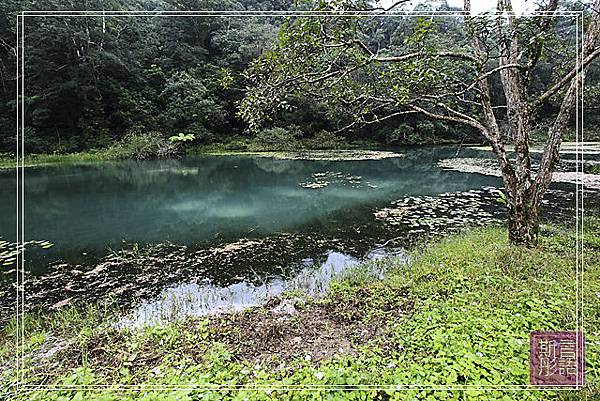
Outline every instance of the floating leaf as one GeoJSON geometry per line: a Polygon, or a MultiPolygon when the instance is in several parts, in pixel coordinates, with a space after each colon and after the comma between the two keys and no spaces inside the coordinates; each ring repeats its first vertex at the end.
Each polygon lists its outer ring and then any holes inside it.
{"type": "Polygon", "coordinates": [[[0,244],[0,249],[4,249],[0,253],[0,265],[4,266],[8,266],[12,265],[16,261],[16,257],[22,253],[25,250],[26,246],[36,245],[43,249],[48,249],[54,246],[54,243],[46,240],[31,240],[23,243],[14,243],[6,241],[2,241],[0,244]]]}

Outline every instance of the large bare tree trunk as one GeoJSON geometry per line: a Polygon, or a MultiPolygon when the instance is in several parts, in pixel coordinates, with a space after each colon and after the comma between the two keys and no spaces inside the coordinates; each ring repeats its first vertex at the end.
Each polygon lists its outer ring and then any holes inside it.
{"type": "Polygon", "coordinates": [[[540,205],[535,199],[535,194],[530,180],[522,181],[516,179],[514,183],[510,182],[507,189],[509,193],[508,198],[508,236],[511,243],[518,245],[524,245],[529,246],[537,243],[539,228],[539,221],[540,205]]]}
{"type": "MultiPolygon", "coordinates": [[[[508,220],[508,235],[511,242],[520,245],[531,245],[537,242],[539,222],[539,205],[533,200],[530,154],[529,150],[530,112],[527,89],[527,79],[521,68],[506,68],[500,71],[500,76],[506,100],[507,124],[508,137],[513,141],[515,157],[513,175],[504,181],[507,188],[509,213],[508,220]]],[[[498,14],[497,19],[496,34],[499,42],[500,58],[500,65],[515,65],[519,63],[519,56],[520,50],[517,38],[517,23],[510,0],[498,0],[498,11],[509,11],[506,15],[498,14]],[[508,32],[504,32],[502,19],[507,19],[508,27],[508,32]]]]}
{"type": "MultiPolygon", "coordinates": [[[[592,15],[583,40],[581,53],[575,69],[576,73],[565,82],[567,86],[558,115],[548,131],[548,136],[537,176],[532,177],[529,147],[530,118],[532,112],[531,103],[528,98],[527,85],[542,48],[532,53],[524,70],[510,67],[519,63],[518,57],[521,52],[517,38],[516,19],[512,11],[511,0],[498,0],[497,7],[498,11],[508,13],[498,15],[496,23],[496,35],[500,53],[499,62],[501,66],[506,66],[500,72],[501,81],[506,100],[507,124],[507,135],[514,142],[515,162],[509,162],[502,146],[501,134],[489,98],[489,84],[484,80],[480,81],[481,98],[486,124],[492,135],[485,135],[490,141],[500,164],[503,180],[506,188],[509,213],[508,220],[508,235],[511,243],[528,246],[536,244],[538,238],[540,209],[542,199],[551,182],[553,173],[559,160],[559,149],[561,140],[568,126],[577,103],[577,94],[584,82],[585,74],[591,60],[598,56],[596,45],[600,32],[600,0],[595,0],[592,10],[592,15]]],[[[473,34],[472,42],[476,55],[481,56],[480,38],[473,34]]],[[[540,102],[556,93],[555,87],[541,95],[540,102]]],[[[465,17],[469,25],[470,0],[465,0],[465,17]]],[[[548,29],[551,16],[542,20],[541,29],[548,29]]],[[[557,1],[550,1],[547,11],[556,11],[557,1]]]]}

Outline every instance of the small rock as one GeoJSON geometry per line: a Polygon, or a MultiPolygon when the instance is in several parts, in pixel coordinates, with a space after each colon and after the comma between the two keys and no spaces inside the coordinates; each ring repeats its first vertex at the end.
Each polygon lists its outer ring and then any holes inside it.
{"type": "Polygon", "coordinates": [[[71,300],[71,298],[68,298],[58,302],[51,306],[51,309],[57,309],[61,307],[65,306],[69,304],[71,300]]]}
{"type": "Polygon", "coordinates": [[[275,307],[271,309],[271,312],[276,315],[293,315],[297,314],[297,310],[292,300],[283,300],[280,304],[275,307]]]}

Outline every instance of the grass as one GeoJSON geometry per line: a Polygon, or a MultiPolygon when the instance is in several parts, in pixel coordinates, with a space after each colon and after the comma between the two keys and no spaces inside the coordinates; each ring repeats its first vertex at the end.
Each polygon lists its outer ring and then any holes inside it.
{"type": "MultiPolygon", "coordinates": [[[[171,158],[177,156],[180,149],[178,144],[164,138],[161,133],[149,132],[144,133],[138,132],[130,132],[123,137],[120,141],[114,143],[109,147],[104,149],[62,154],[58,153],[50,154],[25,154],[23,162],[24,167],[40,166],[67,163],[83,163],[96,162],[110,160],[123,160],[128,159],[141,160],[157,158],[171,158]]],[[[16,168],[16,155],[5,153],[0,153],[0,169],[16,168]]]]}
{"type": "MultiPolygon", "coordinates": [[[[418,389],[392,390],[397,384],[448,385],[528,384],[529,380],[529,333],[534,330],[573,330],[575,326],[575,240],[573,230],[545,227],[538,247],[525,249],[509,245],[504,228],[491,227],[472,230],[446,238],[420,251],[417,260],[409,267],[392,257],[381,262],[389,265],[389,273],[383,281],[358,273],[335,283],[324,299],[308,301],[301,313],[292,317],[281,327],[271,323],[281,321],[264,308],[220,318],[191,320],[137,330],[119,330],[108,328],[107,324],[117,312],[110,306],[73,307],[40,316],[28,316],[25,320],[24,353],[30,357],[49,350],[56,338],[65,339],[70,345],[50,358],[26,362],[26,382],[31,384],[84,385],[113,384],[109,391],[79,390],[35,391],[28,393],[4,392],[15,399],[48,400],[82,399],[87,400],[195,400],[199,399],[300,400],[324,399],[423,400],[558,400],[599,399],[600,337],[600,218],[589,218],[585,224],[585,319],[587,331],[587,388],[576,391],[418,389]],[[353,344],[353,351],[318,360],[309,356],[308,341],[292,352],[285,352],[292,337],[308,327],[336,326],[353,328],[344,333],[353,344]],[[287,386],[314,384],[334,386],[376,384],[389,388],[354,391],[298,390],[287,386]],[[185,390],[155,390],[151,385],[193,384],[196,388],[185,390]],[[266,349],[277,351],[261,359],[242,349],[260,349],[266,345],[266,349]],[[129,384],[146,386],[142,391],[121,386],[129,384]],[[374,334],[360,340],[361,328],[374,334]],[[274,389],[266,391],[260,387],[269,385],[274,389]],[[220,390],[210,387],[216,385],[226,386],[220,390]]],[[[6,367],[14,351],[12,340],[16,326],[13,322],[2,331],[0,354],[6,367]]],[[[4,374],[2,387],[10,389],[15,375],[4,374]]]]}
{"type": "MultiPolygon", "coordinates": [[[[24,167],[29,167],[50,165],[64,163],[85,163],[105,161],[122,159],[123,157],[114,149],[110,149],[93,150],[73,153],[59,154],[26,154],[24,158],[24,167]]],[[[198,145],[189,147],[186,152],[189,155],[201,155],[206,154],[215,155],[260,154],[281,153],[281,151],[277,151],[265,148],[252,139],[238,138],[225,142],[221,142],[203,145],[198,145]]],[[[370,141],[354,141],[341,146],[345,149],[374,149],[380,147],[376,142],[370,141]]],[[[0,169],[11,169],[16,167],[16,155],[8,153],[0,153],[0,169]]],[[[308,142],[302,142],[302,149],[311,151],[314,147],[308,142]]],[[[318,147],[314,149],[322,149],[318,147]]]]}
{"type": "MultiPolygon", "coordinates": [[[[64,163],[78,163],[97,162],[111,159],[105,151],[89,151],[85,152],[81,152],[64,154],[27,154],[24,158],[24,167],[40,166],[64,163]]],[[[16,157],[13,155],[5,153],[0,154],[0,169],[8,169],[16,167],[16,157]]]]}

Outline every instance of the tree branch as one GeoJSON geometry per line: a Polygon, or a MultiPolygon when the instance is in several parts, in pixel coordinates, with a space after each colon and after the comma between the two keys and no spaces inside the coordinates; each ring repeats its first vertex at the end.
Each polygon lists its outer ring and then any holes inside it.
{"type": "Polygon", "coordinates": [[[592,53],[585,58],[581,64],[580,68],[576,67],[572,70],[554,85],[541,95],[532,102],[532,109],[540,107],[543,103],[555,94],[573,79],[579,70],[585,68],[596,58],[600,55],[600,48],[596,48],[592,53]]]}
{"type": "Polygon", "coordinates": [[[589,61],[587,65],[582,64],[590,58],[596,57],[598,51],[595,47],[600,35],[600,0],[595,0],[592,10],[592,17],[585,33],[582,45],[582,52],[577,62],[576,69],[578,73],[572,79],[563,99],[558,115],[548,131],[548,138],[545,145],[539,169],[535,179],[533,201],[539,204],[552,179],[552,174],[559,159],[559,149],[563,134],[567,128],[572,114],[577,102],[577,94],[580,90],[584,82],[587,68],[589,67],[589,61]]]}
{"type": "Polygon", "coordinates": [[[399,56],[383,57],[377,57],[373,58],[374,61],[383,62],[398,62],[407,61],[414,58],[418,58],[420,56],[426,55],[430,57],[435,57],[455,59],[459,59],[472,62],[476,64],[480,64],[480,60],[476,57],[467,53],[449,52],[442,52],[430,54],[425,54],[421,52],[415,52],[399,56]]]}
{"type": "Polygon", "coordinates": [[[338,134],[351,128],[356,125],[362,127],[382,122],[391,118],[403,115],[415,114],[419,112],[415,110],[407,110],[405,111],[401,111],[392,113],[383,117],[377,117],[369,121],[360,120],[356,120],[349,124],[335,131],[334,130],[334,134],[338,134]]]}

